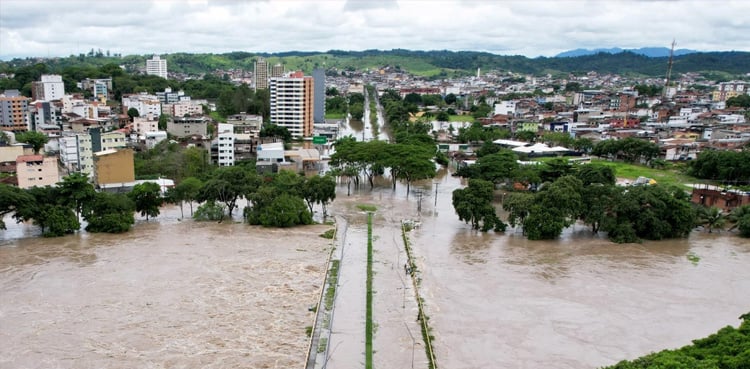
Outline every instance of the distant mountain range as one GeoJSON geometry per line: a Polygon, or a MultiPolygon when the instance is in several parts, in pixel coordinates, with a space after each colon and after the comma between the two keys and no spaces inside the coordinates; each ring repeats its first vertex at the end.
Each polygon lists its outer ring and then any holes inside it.
{"type": "MultiPolygon", "coordinates": [[[[600,53],[618,54],[626,51],[632,53],[649,57],[668,57],[670,53],[670,48],[664,47],[646,47],[634,49],[625,49],[614,47],[616,48],[579,49],[569,50],[556,55],[555,57],[574,57],[590,55],[594,55],[600,53]]],[[[700,51],[688,49],[676,49],[674,52],[674,56],[678,56],[700,52],[700,51]]]]}

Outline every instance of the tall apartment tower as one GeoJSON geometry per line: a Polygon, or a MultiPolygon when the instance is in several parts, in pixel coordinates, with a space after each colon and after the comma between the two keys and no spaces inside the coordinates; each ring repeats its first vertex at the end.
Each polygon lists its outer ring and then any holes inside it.
{"type": "Polygon", "coordinates": [[[36,101],[39,100],[44,101],[59,100],[65,95],[63,79],[61,75],[42,75],[39,81],[32,82],[32,99],[36,101]]]}
{"type": "Polygon", "coordinates": [[[263,57],[259,57],[255,64],[254,77],[255,87],[256,91],[259,89],[269,89],[268,75],[269,69],[268,71],[268,66],[267,62],[263,57]]]}
{"type": "Polygon", "coordinates": [[[325,123],[325,72],[323,69],[314,69],[312,73],[313,80],[314,86],[314,114],[313,119],[314,123],[325,123]]]}
{"type": "Polygon", "coordinates": [[[276,124],[286,128],[294,138],[311,137],[313,130],[313,120],[314,108],[313,103],[314,97],[313,78],[309,76],[304,76],[302,72],[295,72],[286,77],[275,77],[270,79],[270,120],[272,124],[276,124]]]}
{"type": "Polygon", "coordinates": [[[285,67],[282,64],[278,63],[271,67],[271,70],[270,77],[283,77],[285,71],[285,67]]]}
{"type": "Polygon", "coordinates": [[[30,122],[30,118],[29,103],[31,99],[27,97],[21,96],[18,90],[5,90],[4,94],[0,94],[0,131],[15,132],[15,133],[28,131],[30,122]]]}
{"type": "Polygon", "coordinates": [[[146,73],[149,75],[155,75],[166,79],[168,78],[167,67],[167,62],[165,59],[161,59],[158,55],[153,55],[152,59],[146,60],[146,73]]]}

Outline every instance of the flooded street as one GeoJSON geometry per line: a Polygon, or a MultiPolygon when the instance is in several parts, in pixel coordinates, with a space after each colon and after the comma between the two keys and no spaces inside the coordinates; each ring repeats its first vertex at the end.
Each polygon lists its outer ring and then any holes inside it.
{"type": "Polygon", "coordinates": [[[591,236],[586,227],[578,226],[558,241],[529,241],[512,230],[506,235],[483,234],[472,231],[453,214],[449,193],[455,184],[454,177],[441,181],[437,210],[423,212],[421,228],[412,232],[416,252],[421,258],[423,274],[422,289],[435,333],[438,362],[444,368],[595,368],[663,349],[680,347],[716,331],[726,325],[739,325],[738,317],[750,310],[750,242],[735,235],[694,232],[689,239],[621,245],[591,236]]]}
{"type": "Polygon", "coordinates": [[[149,223],[139,222],[131,232],[121,235],[83,234],[51,239],[32,238],[4,241],[0,245],[0,358],[0,368],[283,368],[302,367],[308,342],[305,327],[311,324],[313,317],[307,308],[317,303],[330,241],[317,236],[331,226],[317,226],[280,230],[256,228],[242,224],[177,222],[174,207],[169,213],[149,223]]]}

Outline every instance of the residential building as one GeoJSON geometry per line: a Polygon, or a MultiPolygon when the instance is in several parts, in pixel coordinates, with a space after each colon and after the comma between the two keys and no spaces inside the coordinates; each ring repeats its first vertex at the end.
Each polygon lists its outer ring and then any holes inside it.
{"type": "Polygon", "coordinates": [[[313,102],[314,98],[313,83],[312,77],[304,76],[302,72],[291,73],[286,77],[270,78],[270,120],[272,124],[276,124],[286,128],[294,138],[311,137],[313,129],[313,102]]]}
{"type": "Polygon", "coordinates": [[[266,60],[259,56],[255,64],[254,75],[253,74],[254,80],[255,90],[262,89],[269,89],[268,72],[268,64],[266,60]]]}
{"type": "Polygon", "coordinates": [[[132,149],[123,149],[119,150],[105,150],[94,154],[95,161],[95,183],[98,185],[113,184],[133,182],[135,180],[134,171],[134,155],[132,149]]]}
{"type": "Polygon", "coordinates": [[[40,130],[39,127],[48,126],[58,126],[62,124],[62,115],[59,107],[48,101],[36,101],[29,104],[30,126],[31,130],[40,130]]]}
{"type": "Polygon", "coordinates": [[[59,100],[65,95],[63,79],[61,75],[41,75],[40,81],[32,82],[32,99],[36,101],[39,100],[44,101],[59,100]]]}
{"type": "Polygon", "coordinates": [[[730,98],[743,94],[747,94],[750,93],[750,83],[743,81],[731,81],[727,82],[722,82],[718,85],[716,90],[712,94],[712,101],[725,101],[730,98]]]}
{"type": "Polygon", "coordinates": [[[146,149],[151,149],[155,147],[159,143],[167,139],[167,132],[163,131],[155,131],[151,132],[145,132],[144,138],[146,149]]]}
{"type": "Polygon", "coordinates": [[[233,166],[235,163],[235,155],[234,144],[235,136],[232,124],[218,123],[217,138],[212,146],[216,145],[214,150],[212,147],[212,155],[215,149],[215,162],[220,166],[233,166]]]}
{"type": "Polygon", "coordinates": [[[270,78],[277,77],[283,77],[283,76],[285,72],[285,68],[282,64],[278,63],[271,67],[270,78]]]}
{"type": "Polygon", "coordinates": [[[93,160],[92,139],[90,133],[79,133],[63,132],[63,136],[58,139],[59,143],[59,150],[60,160],[68,173],[77,172],[90,175],[93,173],[93,160]]]}
{"type": "Polygon", "coordinates": [[[313,105],[314,107],[313,112],[313,123],[325,123],[325,101],[326,97],[325,82],[325,70],[318,68],[313,70],[312,74],[314,87],[313,89],[314,93],[313,105]]]}
{"type": "Polygon", "coordinates": [[[162,105],[162,112],[171,116],[180,116],[180,117],[188,115],[199,115],[203,114],[203,105],[198,101],[189,100],[187,101],[180,101],[175,103],[162,105]]]}
{"type": "Polygon", "coordinates": [[[494,105],[494,115],[501,115],[514,116],[516,111],[516,107],[517,101],[512,100],[503,101],[499,102],[494,105]]]}
{"type": "Polygon", "coordinates": [[[89,130],[92,140],[92,152],[98,152],[113,149],[126,148],[126,137],[124,132],[120,131],[103,132],[101,128],[97,127],[89,130]]]}
{"type": "Polygon", "coordinates": [[[145,93],[126,95],[122,97],[122,106],[123,112],[127,112],[131,108],[135,108],[138,112],[140,116],[145,116],[151,114],[157,117],[161,115],[161,103],[157,96],[148,94],[144,92],[145,93]]]}
{"type": "Polygon", "coordinates": [[[93,97],[105,103],[109,98],[113,90],[112,85],[112,78],[93,79],[87,78],[83,80],[78,84],[79,88],[85,91],[90,91],[93,97]]]}
{"type": "Polygon", "coordinates": [[[163,59],[156,55],[153,55],[152,59],[146,60],[146,74],[151,75],[155,75],[166,79],[168,78],[167,65],[167,60],[163,59]]]}
{"type": "Polygon", "coordinates": [[[174,93],[171,88],[165,88],[164,92],[156,92],[155,96],[156,95],[159,101],[163,104],[171,104],[176,103],[180,101],[190,101],[190,96],[185,95],[184,91],[180,90],[174,93]]]}
{"type": "Polygon", "coordinates": [[[196,117],[171,117],[167,123],[167,132],[178,138],[183,138],[196,136],[199,137],[207,137],[207,126],[211,119],[203,116],[198,116],[196,117]]]}
{"type": "Polygon", "coordinates": [[[0,94],[0,130],[11,132],[24,132],[29,130],[30,123],[29,104],[31,99],[20,95],[19,90],[5,90],[4,94],[0,94]]]}
{"type": "Polygon", "coordinates": [[[248,134],[252,135],[257,138],[262,127],[263,121],[262,116],[258,115],[249,114],[243,113],[238,114],[234,114],[227,117],[227,123],[233,125],[235,133],[242,134],[248,134]]]}
{"type": "Polygon", "coordinates": [[[59,175],[57,162],[57,158],[53,156],[33,155],[23,155],[16,158],[16,174],[18,182],[18,187],[23,188],[52,186],[59,182],[59,175]]]}
{"type": "Polygon", "coordinates": [[[285,160],[284,144],[280,142],[275,142],[273,143],[265,143],[257,146],[257,151],[256,168],[259,173],[277,172],[281,165],[288,164],[285,160]]]}
{"type": "Polygon", "coordinates": [[[144,116],[135,117],[131,127],[131,131],[136,133],[137,135],[141,136],[149,132],[154,132],[158,131],[158,116],[154,116],[153,114],[148,114],[144,116]]]}

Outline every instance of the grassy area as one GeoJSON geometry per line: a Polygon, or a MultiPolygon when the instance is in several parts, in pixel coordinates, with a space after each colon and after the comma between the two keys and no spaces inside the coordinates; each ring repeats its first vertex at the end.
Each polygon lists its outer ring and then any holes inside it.
{"type": "Polygon", "coordinates": [[[369,212],[373,212],[377,210],[377,207],[373,205],[369,204],[358,204],[357,207],[360,210],[369,212]]]}
{"type": "Polygon", "coordinates": [[[340,264],[340,260],[331,260],[331,267],[329,271],[329,281],[325,296],[324,305],[325,303],[325,309],[328,311],[332,310],[336,289],[337,282],[338,278],[338,273],[340,264]]]}
{"type": "Polygon", "coordinates": [[[218,112],[214,111],[213,111],[208,115],[215,121],[224,123],[227,121],[226,118],[221,116],[218,112]]]}
{"type": "Polygon", "coordinates": [[[621,162],[613,162],[600,159],[593,159],[592,163],[600,164],[609,166],[615,169],[615,175],[619,178],[624,178],[634,180],[641,176],[654,179],[657,183],[667,185],[685,185],[693,183],[703,183],[704,181],[679,172],[677,169],[671,168],[661,169],[653,168],[641,165],[632,164],[621,162]]]}
{"type": "Polygon", "coordinates": [[[333,239],[335,236],[335,229],[329,229],[319,236],[326,239],[333,239]]]}
{"type": "Polygon", "coordinates": [[[346,117],[346,113],[326,113],[325,115],[325,119],[345,119],[346,117]]]}
{"type": "MultiPolygon", "coordinates": [[[[681,172],[680,168],[669,162],[666,168],[662,169],[618,161],[610,161],[602,159],[592,158],[591,163],[609,166],[615,170],[616,177],[630,180],[634,180],[640,177],[652,178],[660,184],[669,185],[684,185],[696,183],[706,183],[708,182],[685,174],[681,172]]],[[[532,161],[547,162],[558,158],[556,157],[539,157],[526,159],[532,161]]],[[[580,157],[561,157],[565,159],[578,158],[580,157]]]]}
{"type": "Polygon", "coordinates": [[[368,212],[368,216],[367,220],[368,224],[367,253],[367,268],[366,291],[366,303],[365,348],[365,369],[373,369],[373,329],[372,312],[373,296],[372,285],[373,271],[372,220],[372,212],[368,212]]]}
{"type": "Polygon", "coordinates": [[[449,122],[473,122],[476,120],[470,115],[450,115],[449,118],[449,122]]]}

